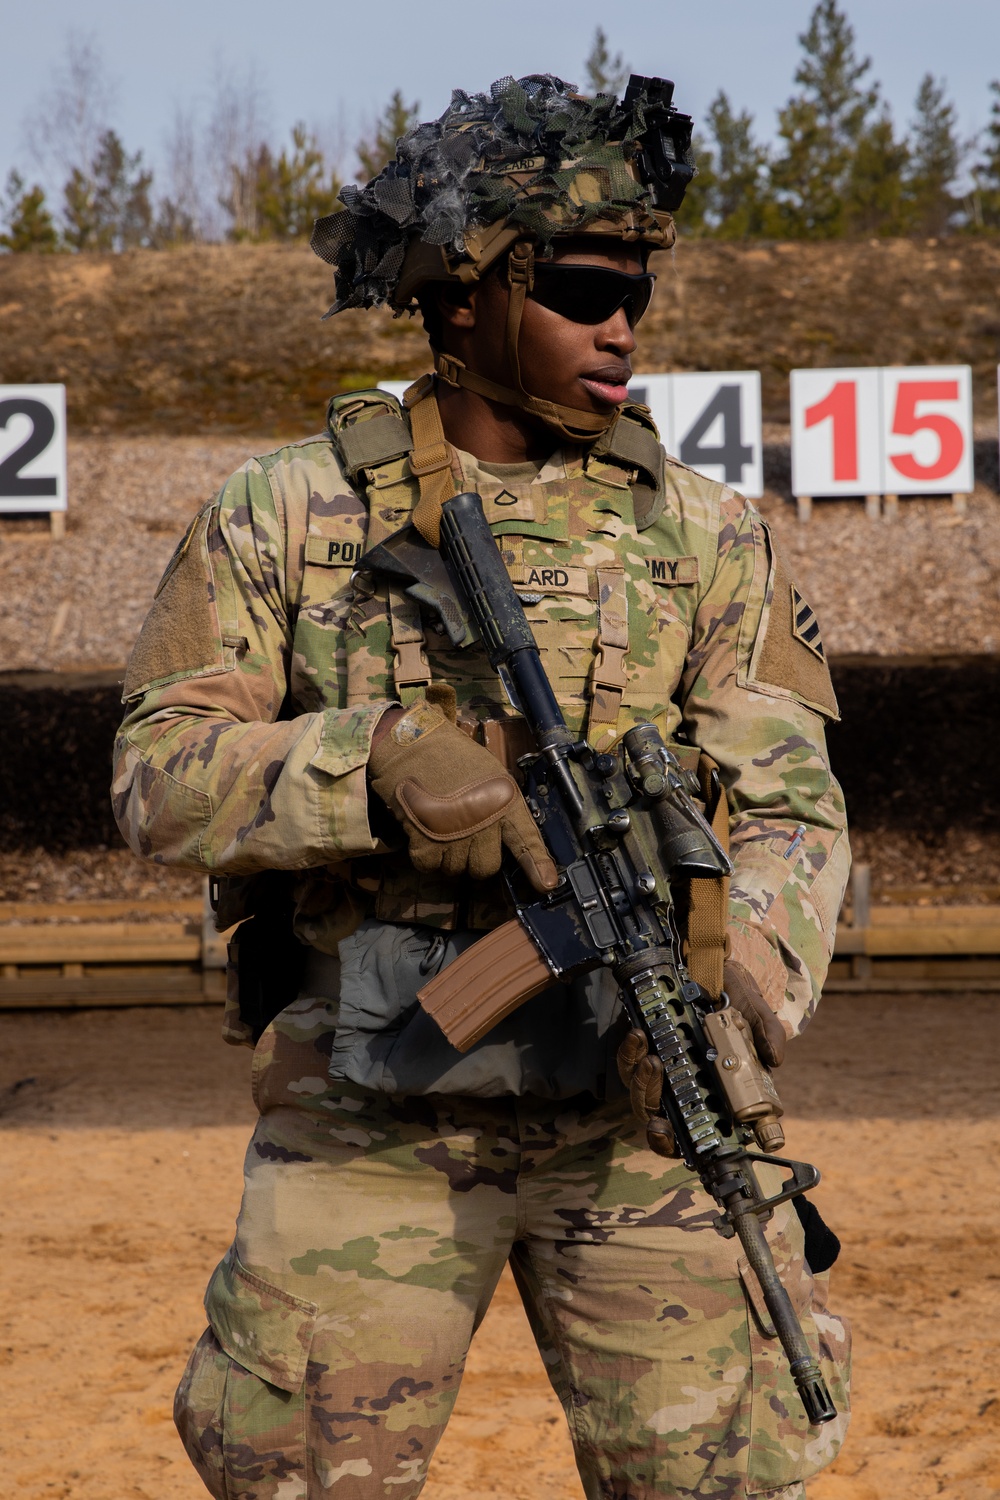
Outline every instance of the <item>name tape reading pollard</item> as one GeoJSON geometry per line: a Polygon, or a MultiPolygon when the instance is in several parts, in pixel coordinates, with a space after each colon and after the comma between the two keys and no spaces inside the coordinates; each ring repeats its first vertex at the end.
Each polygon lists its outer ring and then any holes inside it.
{"type": "Polygon", "coordinates": [[[0,385],[0,512],[63,512],[67,505],[66,454],[66,386],[59,384],[32,385],[0,385]]]}

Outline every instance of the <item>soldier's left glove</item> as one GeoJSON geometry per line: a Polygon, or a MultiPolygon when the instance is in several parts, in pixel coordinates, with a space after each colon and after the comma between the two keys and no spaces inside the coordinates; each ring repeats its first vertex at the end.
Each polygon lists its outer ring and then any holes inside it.
{"type": "Polygon", "coordinates": [[[633,1113],[646,1125],[647,1145],[658,1155],[673,1158],[678,1155],[673,1131],[669,1123],[658,1111],[662,1096],[663,1068],[659,1058],[649,1052],[645,1034],[637,1027],[627,1033],[617,1052],[617,1065],[620,1078],[629,1091],[633,1113]]]}
{"type": "Polygon", "coordinates": [[[784,1057],[786,1041],[785,1031],[776,1015],[764,998],[756,982],[747,969],[735,961],[727,960],[724,965],[723,984],[731,1004],[743,1017],[750,1027],[755,1049],[760,1060],[770,1069],[780,1066],[784,1057]]]}
{"type": "MultiPolygon", "coordinates": [[[[617,1064],[620,1077],[628,1089],[634,1114],[646,1124],[647,1142],[652,1150],[663,1156],[676,1157],[676,1146],[669,1122],[658,1113],[662,1097],[663,1070],[660,1060],[649,1052],[646,1037],[639,1028],[629,1031],[618,1049],[617,1064]]],[[[778,1067],[783,1060],[786,1037],[780,1022],[765,1000],[749,972],[740,964],[728,960],[724,966],[724,987],[733,1008],[741,1014],[749,1025],[758,1057],[768,1067],[778,1067]]]]}

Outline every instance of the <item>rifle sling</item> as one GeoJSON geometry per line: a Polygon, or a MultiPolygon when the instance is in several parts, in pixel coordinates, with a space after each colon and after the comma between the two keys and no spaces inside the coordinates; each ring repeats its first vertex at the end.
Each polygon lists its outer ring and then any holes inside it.
{"type": "MultiPolygon", "coordinates": [[[[729,947],[728,929],[729,877],[692,879],[690,885],[685,953],[687,966],[693,980],[717,1000],[723,988],[723,968],[729,947]]],[[[702,752],[698,767],[706,809],[713,832],[724,850],[729,851],[729,810],[727,797],[718,775],[718,766],[702,752]]]]}

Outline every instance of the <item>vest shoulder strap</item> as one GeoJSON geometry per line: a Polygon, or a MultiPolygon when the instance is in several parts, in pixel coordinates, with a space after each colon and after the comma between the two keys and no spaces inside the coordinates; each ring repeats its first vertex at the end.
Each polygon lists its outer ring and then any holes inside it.
{"type": "Polygon", "coordinates": [[[347,393],[330,399],[327,410],[327,425],[332,444],[351,483],[355,482],[363,469],[372,468],[410,453],[413,443],[408,417],[395,397],[382,390],[372,389],[347,393]]]}
{"type": "Polygon", "coordinates": [[[644,531],[657,520],[665,506],[665,457],[656,425],[647,407],[638,403],[627,403],[605,433],[598,438],[591,450],[595,455],[617,461],[636,472],[631,486],[637,530],[644,531]]]}
{"type": "MultiPolygon", "coordinates": [[[[414,447],[409,415],[394,396],[377,388],[347,393],[333,398],[328,404],[327,423],[331,441],[352,484],[362,471],[410,454],[414,447]]],[[[608,458],[635,472],[631,486],[636,524],[641,532],[657,521],[665,506],[665,459],[657,428],[646,406],[628,402],[606,432],[597,439],[591,451],[598,457],[608,458]]]]}

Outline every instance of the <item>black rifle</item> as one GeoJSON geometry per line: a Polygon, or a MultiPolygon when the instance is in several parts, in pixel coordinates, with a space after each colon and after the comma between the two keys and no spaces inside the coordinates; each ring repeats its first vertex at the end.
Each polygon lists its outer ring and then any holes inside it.
{"type": "Polygon", "coordinates": [[[364,555],[363,572],[381,573],[436,610],[454,644],[465,646],[478,638],[534,739],[537,751],[520,759],[525,798],[560,873],[559,887],[540,899],[515,872],[507,876],[517,918],[478,941],[419,992],[420,1002],[463,1051],[513,1008],[554,981],[608,966],[619,987],[625,1011],[663,1067],[662,1113],[669,1123],[680,1155],[722,1209],[715,1226],[726,1237],[737,1235],[754,1273],[811,1424],[833,1420],[837,1412],[775,1265],[762,1226],[777,1205],[799,1196],[820,1181],[815,1167],[748,1148],[753,1138],[784,1144],[777,1118],[782,1110],[769,1075],[752,1050],[743,1018],[692,981],[683,962],[671,885],[730,873],[732,867],[690,794],[683,769],[652,724],[638,724],[623,736],[617,754],[598,754],[568,728],[546,676],[531,629],[486,521],[479,495],[465,492],[442,505],[440,553],[409,525],[364,555]],[[766,1199],[756,1179],[755,1164],[764,1162],[790,1172],[782,1191],[766,1199]]]}

